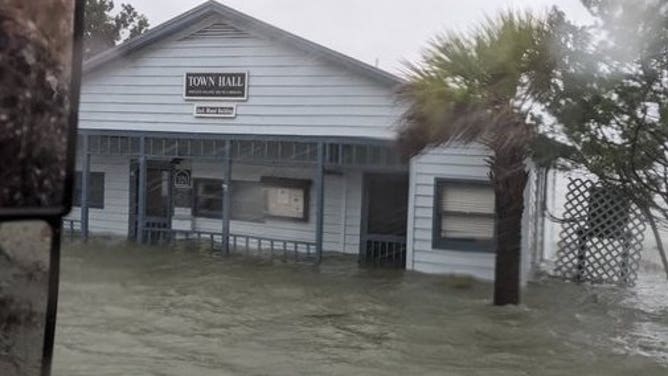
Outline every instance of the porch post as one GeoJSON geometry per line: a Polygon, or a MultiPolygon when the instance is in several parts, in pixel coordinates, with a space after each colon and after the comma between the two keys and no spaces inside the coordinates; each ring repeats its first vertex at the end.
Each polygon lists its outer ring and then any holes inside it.
{"type": "Polygon", "coordinates": [[[84,241],[88,241],[89,229],[89,206],[88,201],[90,185],[90,163],[89,140],[89,135],[83,135],[83,154],[84,158],[80,185],[81,183],[80,210],[81,234],[84,241]]]}
{"type": "Polygon", "coordinates": [[[230,199],[231,175],[231,170],[232,166],[231,159],[231,141],[226,139],[223,160],[223,174],[222,221],[222,249],[225,253],[229,252],[230,216],[230,199]]]}
{"type": "Polygon", "coordinates": [[[323,241],[324,208],[324,162],[325,152],[324,143],[320,142],[319,141],[317,149],[318,156],[315,186],[316,190],[316,238],[315,236],[316,248],[317,262],[318,264],[322,261],[323,241]]]}
{"type": "Polygon", "coordinates": [[[146,203],[146,192],[147,162],[145,154],[145,137],[141,135],[139,144],[138,175],[137,204],[137,239],[141,245],[143,244],[145,239],[144,234],[146,203]]]}

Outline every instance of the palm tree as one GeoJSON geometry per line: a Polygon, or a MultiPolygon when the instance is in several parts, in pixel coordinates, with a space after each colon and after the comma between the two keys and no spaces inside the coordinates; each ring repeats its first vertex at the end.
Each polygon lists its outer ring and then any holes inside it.
{"type": "Polygon", "coordinates": [[[426,148],[443,144],[457,143],[461,144],[480,143],[493,151],[487,161],[496,198],[496,258],[494,304],[515,304],[519,303],[521,228],[523,206],[523,193],[528,177],[525,161],[531,156],[532,144],[537,138],[540,116],[532,116],[532,108],[551,82],[550,74],[552,65],[549,52],[549,22],[526,13],[505,12],[493,19],[489,18],[470,34],[449,33],[435,38],[424,52],[420,63],[407,65],[407,81],[399,91],[400,98],[408,103],[408,108],[404,115],[399,137],[400,145],[409,155],[415,155],[426,148]]]}

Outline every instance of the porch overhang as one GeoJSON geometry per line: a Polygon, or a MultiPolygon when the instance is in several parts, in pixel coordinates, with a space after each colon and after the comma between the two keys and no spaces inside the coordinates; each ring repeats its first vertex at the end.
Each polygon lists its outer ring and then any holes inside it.
{"type": "MultiPolygon", "coordinates": [[[[138,164],[138,180],[137,225],[137,241],[143,242],[150,237],[150,232],[173,233],[171,229],[154,229],[147,225],[146,206],[145,200],[147,165],[149,160],[166,160],[177,163],[182,159],[220,161],[223,181],[230,182],[234,163],[247,164],[268,164],[286,166],[300,166],[315,170],[314,180],[316,213],[314,246],[316,261],[320,261],[323,249],[324,178],[326,173],[348,170],[360,170],[366,172],[408,172],[408,165],[400,159],[393,140],[352,137],[315,137],[307,136],[216,134],[100,130],[80,129],[78,137],[78,149],[83,161],[80,228],[84,238],[88,237],[88,200],[90,161],[92,155],[125,156],[138,164]]],[[[214,235],[220,237],[223,249],[228,252],[230,247],[236,248],[239,236],[230,233],[230,195],[224,192],[222,197],[221,232],[207,235],[214,239],[214,235]]],[[[263,239],[274,248],[274,244],[281,244],[286,250],[288,246],[285,240],[263,239]]]]}
{"type": "Polygon", "coordinates": [[[378,171],[408,171],[408,164],[402,160],[395,147],[395,141],[384,139],[337,136],[259,135],[249,134],[218,134],[130,131],[79,129],[78,149],[88,154],[142,156],[153,159],[182,159],[223,160],[229,157],[232,161],[253,164],[318,165],[318,145],[322,144],[324,149],[324,167],[329,170],[348,169],[358,169],[378,171]],[[226,145],[230,145],[229,155],[226,150],[226,145]]]}

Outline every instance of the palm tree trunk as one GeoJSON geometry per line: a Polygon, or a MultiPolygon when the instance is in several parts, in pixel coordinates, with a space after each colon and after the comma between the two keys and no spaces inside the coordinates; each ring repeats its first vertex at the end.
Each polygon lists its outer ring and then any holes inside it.
{"type": "Polygon", "coordinates": [[[528,174],[525,169],[523,153],[505,153],[510,155],[503,158],[495,157],[491,169],[495,193],[496,219],[496,251],[495,274],[494,305],[518,304],[520,300],[521,237],[522,233],[522,217],[524,206],[524,191],[528,178],[528,174]]]}

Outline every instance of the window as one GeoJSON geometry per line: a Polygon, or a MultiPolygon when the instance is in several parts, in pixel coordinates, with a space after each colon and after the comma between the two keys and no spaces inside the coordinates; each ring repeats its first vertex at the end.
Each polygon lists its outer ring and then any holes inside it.
{"type": "Polygon", "coordinates": [[[266,212],[267,216],[275,218],[287,219],[306,222],[308,221],[309,203],[309,194],[311,182],[307,180],[292,179],[269,177],[263,177],[261,180],[265,187],[266,197],[266,212]]]}
{"type": "Polygon", "coordinates": [[[219,179],[194,178],[194,192],[193,215],[199,217],[215,218],[219,219],[222,217],[223,181],[219,179]]]}
{"type": "MultiPolygon", "coordinates": [[[[310,181],[304,180],[277,178],[269,178],[263,177],[260,182],[246,181],[233,181],[229,187],[230,197],[230,219],[235,220],[257,222],[263,222],[266,217],[289,219],[299,221],[308,221],[308,194],[310,186],[310,181]]],[[[222,219],[223,196],[222,179],[195,178],[193,186],[193,216],[222,219]]]]}
{"type": "Polygon", "coordinates": [[[230,218],[236,220],[259,222],[264,221],[264,211],[265,207],[263,187],[260,182],[244,181],[232,181],[230,189],[230,205],[231,207],[230,218]]]}
{"type": "Polygon", "coordinates": [[[493,188],[489,184],[478,182],[467,182],[436,179],[436,193],[434,203],[433,248],[484,251],[493,251],[493,244],[495,228],[495,200],[493,188]]]}
{"type": "MultiPolygon", "coordinates": [[[[102,209],[104,208],[104,172],[90,172],[89,175],[88,206],[89,208],[102,209]]],[[[75,178],[73,206],[81,207],[81,199],[82,171],[76,171],[75,178]]]]}

